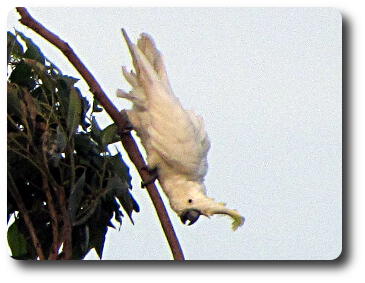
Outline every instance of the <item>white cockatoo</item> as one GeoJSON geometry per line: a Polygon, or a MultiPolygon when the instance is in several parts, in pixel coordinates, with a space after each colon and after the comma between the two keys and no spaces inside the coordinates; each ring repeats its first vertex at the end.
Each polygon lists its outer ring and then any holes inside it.
{"type": "Polygon", "coordinates": [[[161,53],[157,49],[153,40],[148,34],[143,33],[136,44],[132,43],[125,31],[122,28],[123,35],[126,41],[133,60],[135,71],[128,72],[125,66],[122,70],[125,78],[133,88],[129,93],[122,90],[117,90],[117,96],[133,102],[132,110],[125,110],[128,118],[146,151],[149,171],[156,170],[158,180],[170,203],[171,208],[179,215],[184,225],[188,219],[190,225],[195,223],[201,214],[208,217],[214,214],[226,214],[233,218],[232,228],[235,230],[244,223],[244,219],[236,210],[228,209],[224,203],[215,201],[207,196],[205,186],[203,182],[208,169],[207,156],[210,146],[210,142],[205,129],[202,117],[189,110],[185,110],[171,88],[161,53]]]}

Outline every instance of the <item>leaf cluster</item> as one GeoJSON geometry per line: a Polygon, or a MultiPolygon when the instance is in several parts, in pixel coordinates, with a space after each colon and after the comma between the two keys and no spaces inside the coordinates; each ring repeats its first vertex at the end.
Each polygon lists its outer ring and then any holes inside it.
{"type": "Polygon", "coordinates": [[[30,233],[28,224],[19,204],[23,203],[34,227],[44,253],[47,258],[56,253],[58,258],[62,258],[64,252],[60,249],[70,236],[72,259],[82,259],[93,247],[101,259],[105,240],[105,236],[109,227],[114,228],[113,219],[121,226],[125,213],[132,222],[132,213],[140,209],[131,194],[131,178],[128,167],[124,162],[121,153],[111,154],[108,145],[119,141],[116,125],[112,124],[104,129],[100,128],[95,118],[95,112],[104,111],[95,99],[90,103],[76,86],[77,79],[63,74],[52,62],[47,59],[33,41],[17,30],[15,33],[7,32],[7,58],[8,68],[7,91],[7,156],[8,198],[7,217],[14,220],[8,228],[8,241],[13,257],[19,259],[35,259],[39,257],[30,233]],[[67,234],[67,219],[71,224],[71,234],[67,234]]]}

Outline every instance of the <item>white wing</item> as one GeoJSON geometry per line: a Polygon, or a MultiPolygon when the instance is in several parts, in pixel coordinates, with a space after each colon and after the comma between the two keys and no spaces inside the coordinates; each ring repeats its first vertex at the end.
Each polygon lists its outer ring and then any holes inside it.
{"type": "Polygon", "coordinates": [[[206,173],[207,169],[207,154],[210,147],[210,143],[207,135],[205,131],[202,118],[192,112],[184,111],[177,102],[167,104],[161,109],[154,108],[149,111],[151,115],[151,125],[148,130],[150,143],[153,149],[156,150],[168,165],[180,173],[185,174],[192,180],[202,180],[206,173]]]}
{"type": "MultiPolygon", "coordinates": [[[[142,113],[149,116],[147,129],[143,129],[144,135],[148,141],[144,143],[149,145],[149,152],[156,151],[167,164],[181,173],[186,175],[193,180],[201,180],[205,176],[207,169],[207,154],[210,147],[210,143],[205,130],[203,118],[191,111],[188,111],[183,108],[178,99],[173,93],[169,83],[166,71],[161,54],[157,49],[151,37],[146,34],[142,34],[138,42],[137,46],[131,42],[123,30],[123,34],[128,44],[136,71],[136,73],[127,73],[127,79],[135,89],[140,86],[144,89],[140,96],[143,97],[143,108],[146,110],[142,113]]],[[[138,92],[132,92],[133,96],[138,96],[138,92]]]]}

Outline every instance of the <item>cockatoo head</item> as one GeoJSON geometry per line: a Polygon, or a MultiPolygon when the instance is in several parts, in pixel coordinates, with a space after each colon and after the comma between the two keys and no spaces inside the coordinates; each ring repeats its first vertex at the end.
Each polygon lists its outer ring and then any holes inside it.
{"type": "Polygon", "coordinates": [[[232,209],[228,209],[224,203],[220,202],[216,202],[213,198],[209,198],[205,193],[205,188],[204,184],[195,182],[185,182],[178,185],[182,186],[173,190],[174,194],[169,196],[171,206],[176,213],[180,216],[181,221],[185,224],[191,225],[195,223],[201,215],[209,217],[215,214],[224,214],[230,216],[233,220],[232,229],[235,230],[244,223],[244,219],[237,211],[232,209]]]}

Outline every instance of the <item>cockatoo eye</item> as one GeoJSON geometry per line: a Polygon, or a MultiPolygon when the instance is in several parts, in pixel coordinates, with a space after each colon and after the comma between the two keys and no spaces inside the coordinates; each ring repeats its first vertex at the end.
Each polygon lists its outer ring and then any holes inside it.
{"type": "Polygon", "coordinates": [[[194,209],[190,209],[185,211],[181,214],[180,218],[183,224],[185,224],[187,220],[191,221],[186,225],[190,225],[189,226],[193,224],[197,221],[201,214],[202,213],[198,210],[194,209]]]}
{"type": "Polygon", "coordinates": [[[193,201],[194,200],[190,199],[189,198],[188,203],[192,203],[193,201]]]}

